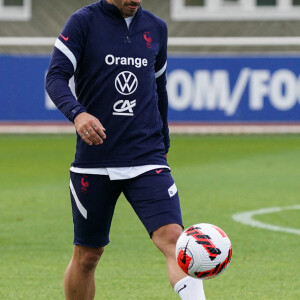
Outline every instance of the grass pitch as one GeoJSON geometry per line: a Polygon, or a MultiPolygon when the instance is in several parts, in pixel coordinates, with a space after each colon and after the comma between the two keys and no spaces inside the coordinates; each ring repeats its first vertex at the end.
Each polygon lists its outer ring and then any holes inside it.
{"type": "MultiPolygon", "coordinates": [[[[248,300],[300,299],[299,264],[300,235],[270,231],[239,224],[232,220],[232,215],[238,212],[248,211],[277,206],[281,207],[300,204],[299,184],[300,180],[300,137],[295,135],[268,136],[173,136],[168,160],[180,194],[183,217],[186,226],[202,222],[212,223],[224,229],[230,237],[233,247],[232,261],[227,271],[219,277],[204,282],[207,299],[239,299],[248,300]]],[[[72,253],[72,220],[68,188],[69,176],[69,167],[74,155],[75,139],[73,135],[0,135],[0,289],[0,299],[28,300],[63,299],[63,275],[72,253]]],[[[126,200],[122,196],[117,205],[110,238],[112,242],[107,247],[96,273],[97,290],[96,299],[147,300],[166,300],[179,299],[169,286],[164,259],[154,246],[126,200]]],[[[285,227],[300,228],[300,211],[295,210],[256,216],[258,221],[285,227]]]]}

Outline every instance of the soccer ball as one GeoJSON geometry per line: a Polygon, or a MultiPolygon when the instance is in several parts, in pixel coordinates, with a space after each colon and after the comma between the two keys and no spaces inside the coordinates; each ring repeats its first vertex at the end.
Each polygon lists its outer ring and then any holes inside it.
{"type": "Polygon", "coordinates": [[[176,246],[176,259],[178,264],[185,273],[192,277],[202,279],[209,279],[221,274],[228,266],[230,262],[232,253],[232,248],[230,240],[224,231],[215,225],[204,223],[200,223],[187,228],[181,235],[178,240],[176,246]]]}

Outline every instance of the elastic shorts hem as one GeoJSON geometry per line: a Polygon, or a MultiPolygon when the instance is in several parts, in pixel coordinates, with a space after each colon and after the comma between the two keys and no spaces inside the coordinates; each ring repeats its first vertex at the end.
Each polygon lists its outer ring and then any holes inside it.
{"type": "Polygon", "coordinates": [[[91,244],[79,242],[73,242],[73,245],[85,247],[92,248],[101,248],[107,246],[110,242],[109,240],[108,242],[101,244],[103,243],[99,244],[91,244]]]}
{"type": "Polygon", "coordinates": [[[164,226],[172,224],[175,224],[181,226],[184,230],[184,227],[182,223],[177,221],[164,221],[166,222],[162,222],[158,224],[154,227],[149,230],[148,231],[150,238],[152,238],[152,236],[153,232],[164,226]]]}

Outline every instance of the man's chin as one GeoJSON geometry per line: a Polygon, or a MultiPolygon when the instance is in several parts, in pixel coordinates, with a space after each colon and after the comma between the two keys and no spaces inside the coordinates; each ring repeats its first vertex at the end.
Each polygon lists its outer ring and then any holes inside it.
{"type": "Polygon", "coordinates": [[[123,11],[123,15],[126,17],[130,17],[135,15],[138,9],[138,7],[126,7],[123,11]]]}

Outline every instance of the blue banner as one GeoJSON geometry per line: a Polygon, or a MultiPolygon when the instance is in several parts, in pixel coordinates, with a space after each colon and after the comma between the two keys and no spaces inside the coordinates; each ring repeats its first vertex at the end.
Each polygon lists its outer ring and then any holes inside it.
{"type": "Polygon", "coordinates": [[[47,96],[44,88],[46,72],[47,71],[50,60],[49,56],[19,56],[9,55],[7,56],[0,56],[0,101],[1,105],[0,110],[0,121],[61,121],[65,120],[65,116],[53,106],[53,103],[48,102],[47,96]]]}
{"type": "Polygon", "coordinates": [[[170,103],[170,119],[175,121],[218,122],[283,122],[300,121],[300,56],[247,56],[243,57],[237,56],[223,56],[171,57],[168,69],[168,87],[170,103]]]}
{"type": "MultiPolygon", "coordinates": [[[[283,56],[242,56],[238,55],[224,56],[170,56],[168,62],[169,122],[225,122],[229,123],[238,122],[300,122],[300,56],[287,55],[283,56]]],[[[49,56],[27,56],[1,55],[0,60],[0,99],[1,103],[0,114],[0,121],[66,121],[65,117],[58,111],[49,98],[44,88],[45,77],[49,62],[49,56]]]]}

